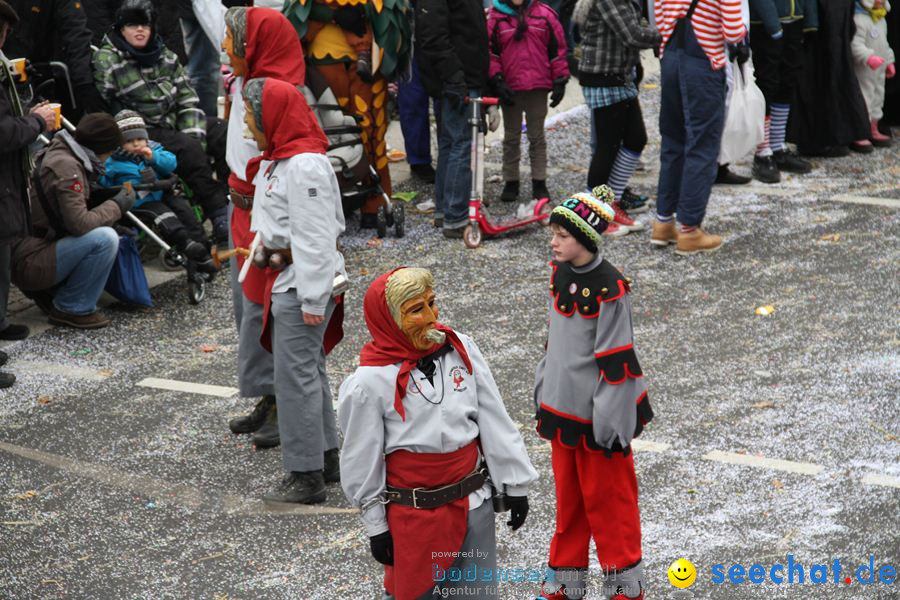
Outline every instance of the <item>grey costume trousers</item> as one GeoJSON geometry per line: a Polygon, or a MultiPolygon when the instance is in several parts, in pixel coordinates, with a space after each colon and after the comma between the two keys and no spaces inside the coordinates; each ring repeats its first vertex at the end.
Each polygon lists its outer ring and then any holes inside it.
{"type": "Polygon", "coordinates": [[[322,470],[324,466],[324,451],[338,447],[339,443],[332,397],[325,367],[324,334],[329,320],[335,308],[334,299],[329,299],[323,323],[314,327],[304,324],[301,304],[294,289],[272,295],[274,383],[284,470],[288,472],[322,470]]]}
{"type": "MultiPolygon", "coordinates": [[[[428,592],[420,596],[418,600],[428,600],[440,598],[493,598],[498,596],[497,591],[498,581],[465,581],[465,577],[455,577],[462,581],[450,581],[451,575],[449,571],[457,569],[462,573],[473,566],[480,573],[488,568],[493,575],[497,567],[497,560],[494,515],[492,502],[489,498],[479,507],[468,513],[467,531],[460,552],[472,556],[458,556],[442,581],[436,581],[428,592]]],[[[394,596],[383,591],[382,600],[395,600],[394,596]]]]}

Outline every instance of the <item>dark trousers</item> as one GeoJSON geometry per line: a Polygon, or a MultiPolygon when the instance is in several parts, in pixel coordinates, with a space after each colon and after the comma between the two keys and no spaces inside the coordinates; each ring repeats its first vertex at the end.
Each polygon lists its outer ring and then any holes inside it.
{"type": "Polygon", "coordinates": [[[783,38],[776,40],[771,38],[762,25],[750,25],[750,41],[756,82],[766,100],[766,114],[769,114],[771,104],[791,104],[802,67],[802,58],[803,26],[802,21],[783,24],[783,38]]]}
{"type": "MultiPolygon", "coordinates": [[[[199,140],[176,130],[152,127],[148,127],[148,132],[151,139],[158,142],[167,150],[176,155],[177,161],[176,173],[187,183],[194,195],[194,201],[202,207],[207,218],[213,218],[220,213],[224,217],[227,204],[225,179],[217,180],[213,178],[213,171],[205,151],[199,140]]],[[[208,129],[216,135],[208,137],[207,142],[212,154],[221,154],[221,163],[224,164],[224,135],[221,141],[218,139],[219,119],[210,119],[208,129]]]]}
{"type": "Polygon", "coordinates": [[[684,48],[679,48],[670,42],[662,58],[661,71],[662,88],[659,125],[662,142],[657,207],[658,214],[667,217],[677,213],[678,220],[684,225],[699,226],[703,220],[711,189],[717,173],[717,162],[724,123],[726,86],[724,68],[713,72],[708,59],[697,42],[691,27],[686,27],[684,48]]]}
{"type": "MultiPolygon", "coordinates": [[[[400,81],[397,98],[399,118],[407,156],[407,162],[412,165],[432,164],[429,110],[429,104],[430,98],[422,85],[417,63],[413,59],[410,81],[400,81]]],[[[440,120],[440,101],[433,102],[436,120],[440,120]]]]}
{"type": "Polygon", "coordinates": [[[12,252],[10,244],[0,244],[0,330],[6,329],[9,325],[7,318],[8,299],[11,283],[11,260],[12,252]]]}
{"type": "Polygon", "coordinates": [[[143,222],[156,231],[164,241],[180,250],[184,249],[188,239],[207,245],[207,240],[192,208],[184,197],[176,194],[169,194],[160,201],[153,201],[144,203],[139,206],[132,208],[131,212],[143,222]]]}
{"type": "Polygon", "coordinates": [[[607,183],[620,146],[637,153],[641,153],[647,142],[647,136],[639,101],[637,97],[636,98],[604,107],[593,109],[595,139],[594,150],[588,175],[588,186],[592,189],[596,186],[607,183]]]}

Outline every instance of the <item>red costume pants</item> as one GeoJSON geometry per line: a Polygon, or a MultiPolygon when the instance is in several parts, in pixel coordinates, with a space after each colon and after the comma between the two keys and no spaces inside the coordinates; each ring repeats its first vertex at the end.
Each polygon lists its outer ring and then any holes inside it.
{"type": "Polygon", "coordinates": [[[552,466],[555,480],[557,507],[556,530],[551,543],[549,564],[551,568],[584,568],[588,567],[590,538],[594,539],[598,559],[604,574],[630,568],[642,559],[637,483],[632,454],[613,453],[609,459],[605,453],[587,450],[582,443],[574,449],[552,440],[552,466]]]}

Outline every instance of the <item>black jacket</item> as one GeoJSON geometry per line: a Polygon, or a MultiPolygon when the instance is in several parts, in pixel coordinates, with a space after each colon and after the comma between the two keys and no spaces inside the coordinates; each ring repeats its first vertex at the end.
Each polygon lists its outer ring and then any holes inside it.
{"type": "Polygon", "coordinates": [[[35,141],[44,128],[44,122],[39,116],[29,114],[21,117],[16,116],[8,94],[6,81],[0,81],[0,155],[0,229],[0,244],[7,244],[28,234],[30,220],[25,167],[25,153],[29,144],[35,141]]]}
{"type": "Polygon", "coordinates": [[[459,72],[463,72],[468,88],[481,89],[487,84],[489,65],[489,51],[485,12],[481,0],[417,0],[415,10],[415,46],[416,58],[425,89],[432,96],[441,95],[445,82],[459,72]]]}

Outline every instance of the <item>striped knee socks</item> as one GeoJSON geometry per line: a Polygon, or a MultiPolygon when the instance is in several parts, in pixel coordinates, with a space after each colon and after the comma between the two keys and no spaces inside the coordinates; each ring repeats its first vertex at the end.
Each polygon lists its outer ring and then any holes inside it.
{"type": "Polygon", "coordinates": [[[636,168],[641,156],[641,152],[635,152],[622,146],[619,149],[613,164],[609,178],[607,183],[614,193],[616,200],[620,200],[625,189],[636,168]]]}
{"type": "Polygon", "coordinates": [[[771,104],[771,121],[769,139],[769,146],[774,153],[784,149],[784,143],[786,135],[786,128],[790,110],[790,104],[771,104]]]}

